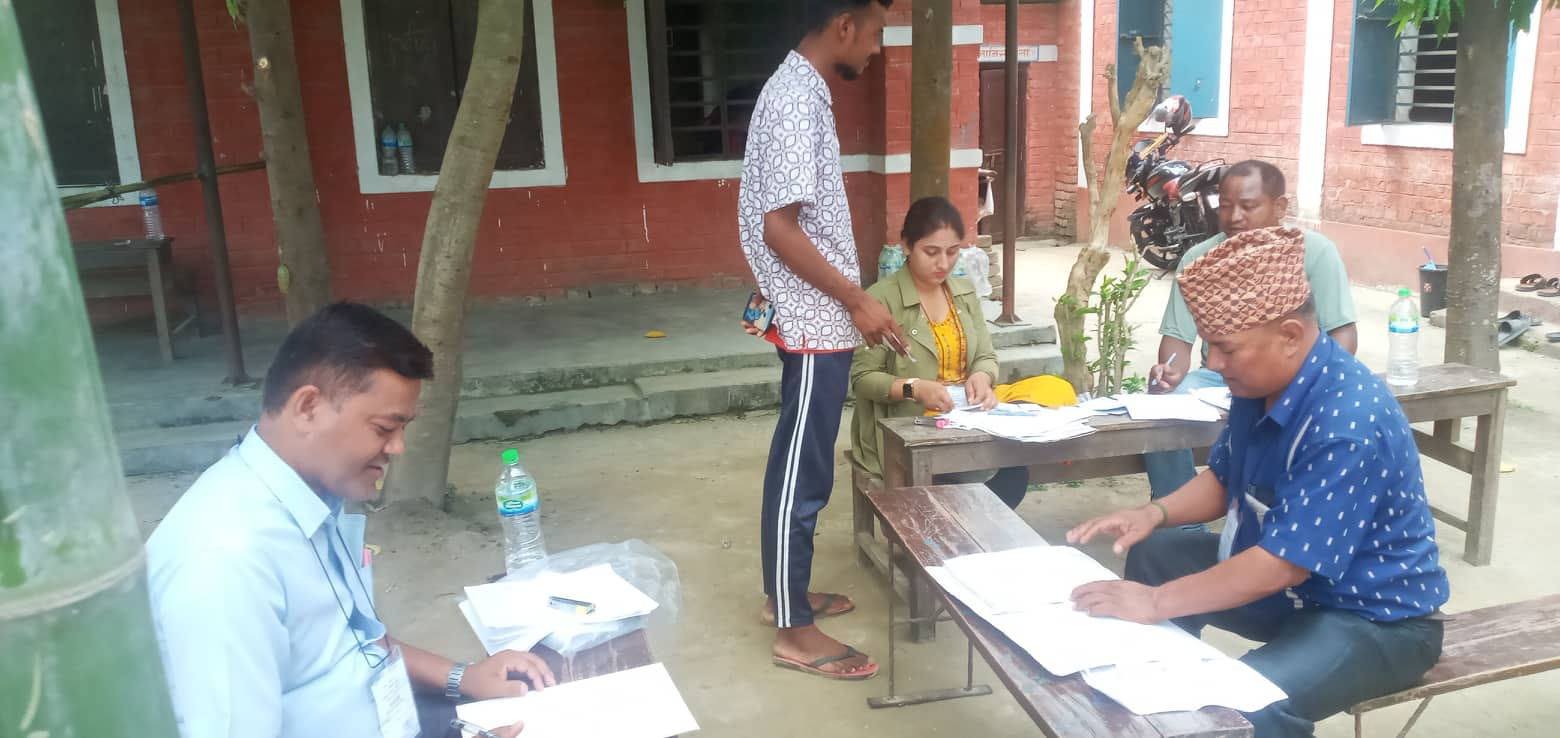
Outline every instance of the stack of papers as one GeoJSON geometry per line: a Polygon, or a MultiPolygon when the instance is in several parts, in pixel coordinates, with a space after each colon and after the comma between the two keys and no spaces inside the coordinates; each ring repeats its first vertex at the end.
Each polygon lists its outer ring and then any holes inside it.
{"type": "Polygon", "coordinates": [[[984,432],[990,435],[1025,442],[1048,442],[1071,439],[1092,433],[1096,430],[1082,422],[1093,414],[1076,407],[1066,407],[1053,409],[1036,406],[1024,407],[1004,404],[989,412],[956,410],[942,416],[953,427],[984,432]]]}
{"type": "Polygon", "coordinates": [[[628,619],[645,617],[658,607],[658,603],[617,574],[609,564],[601,564],[572,572],[546,572],[525,581],[503,581],[466,588],[467,600],[459,604],[461,611],[489,654],[508,649],[527,650],[551,635],[567,635],[628,619]],[[595,604],[595,610],[588,614],[578,614],[549,606],[552,596],[595,604]]]}
{"type": "Polygon", "coordinates": [[[1198,709],[1212,704],[1252,712],[1285,697],[1283,692],[1259,674],[1166,621],[1148,625],[1095,616],[1075,610],[1070,593],[1081,584],[1119,578],[1079,550],[1066,547],[1040,546],[964,556],[947,560],[942,567],[927,567],[927,573],[945,590],[991,624],[1053,674],[1061,676],[1082,672],[1088,684],[1138,714],[1198,709]]]}
{"type": "Polygon", "coordinates": [[[1213,422],[1220,420],[1220,413],[1213,407],[1191,394],[1124,394],[1119,397],[1133,420],[1183,420],[1213,422]]]}
{"type": "Polygon", "coordinates": [[[1231,393],[1228,387],[1223,386],[1219,387],[1205,387],[1192,390],[1191,394],[1204,402],[1222,410],[1228,412],[1231,405],[1231,393]]]}
{"type": "MultiPolygon", "coordinates": [[[[530,692],[522,697],[479,701],[456,706],[460,718],[489,731],[523,721],[525,738],[663,738],[697,731],[699,727],[663,665],[654,664],[530,692]]],[[[472,736],[468,730],[462,738],[472,736]]]]}

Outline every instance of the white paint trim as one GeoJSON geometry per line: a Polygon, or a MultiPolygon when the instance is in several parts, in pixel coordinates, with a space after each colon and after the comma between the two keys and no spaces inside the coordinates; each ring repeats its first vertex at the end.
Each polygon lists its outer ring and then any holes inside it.
{"type": "MultiPolygon", "coordinates": [[[[1223,0],[1221,31],[1221,63],[1219,83],[1219,111],[1216,117],[1199,119],[1190,135],[1209,137],[1228,137],[1229,131],[1231,77],[1232,73],[1231,63],[1232,57],[1234,0],[1223,0]]],[[[1161,133],[1164,129],[1162,124],[1149,120],[1139,126],[1139,131],[1145,133],[1161,133]]],[[[1173,55],[1174,41],[1172,34],[1171,49],[1173,55]]]]}
{"type": "MultiPolygon", "coordinates": [[[[120,19],[118,0],[95,0],[98,29],[98,41],[105,77],[105,94],[108,101],[115,148],[119,184],[136,183],[142,179],[120,19]]],[[[138,198],[127,196],[97,203],[86,207],[134,206],[138,204],[138,198]]],[[[97,191],[101,186],[71,186],[56,188],[60,196],[97,191]]]]}
{"type": "MultiPolygon", "coordinates": [[[[1092,112],[1092,96],[1094,56],[1094,3],[1099,0],[1079,0],[1079,77],[1078,124],[1082,124],[1092,112]]],[[[1083,153],[1082,139],[1080,134],[1076,151],[1077,169],[1077,187],[1086,189],[1088,185],[1083,153]]]]}
{"type": "MultiPolygon", "coordinates": [[[[433,191],[439,175],[382,175],[378,173],[377,132],[373,115],[364,26],[362,0],[340,0],[358,180],[361,194],[376,194],[433,191]]],[[[533,10],[536,35],[535,41],[544,157],[544,165],[541,169],[495,171],[489,185],[491,189],[522,188],[565,185],[567,176],[563,152],[552,0],[533,0],[533,10]]]]}
{"type": "Polygon", "coordinates": [[[1336,0],[1307,0],[1300,129],[1296,194],[1299,219],[1315,221],[1320,219],[1324,195],[1325,165],[1332,63],[1333,23],[1336,0]]]}
{"type": "Polygon", "coordinates": [[[1560,198],[1557,198],[1555,216],[1555,226],[1553,240],[1554,246],[1554,250],[1560,251],[1560,198]]]}
{"type": "MultiPolygon", "coordinates": [[[[1511,105],[1507,121],[1504,150],[1506,154],[1522,155],[1526,153],[1537,49],[1537,41],[1544,3],[1536,3],[1530,22],[1529,31],[1518,35],[1511,63],[1513,67],[1511,105]]],[[[1452,126],[1448,123],[1405,123],[1401,124],[1377,124],[1361,126],[1361,144],[1385,146],[1450,150],[1453,146],[1452,126]]]]}
{"type": "MultiPolygon", "coordinates": [[[[984,27],[980,25],[954,25],[952,31],[952,45],[978,45],[982,43],[984,38],[984,27]]],[[[912,45],[912,26],[906,25],[886,26],[883,30],[883,47],[907,47],[912,45]]]]}

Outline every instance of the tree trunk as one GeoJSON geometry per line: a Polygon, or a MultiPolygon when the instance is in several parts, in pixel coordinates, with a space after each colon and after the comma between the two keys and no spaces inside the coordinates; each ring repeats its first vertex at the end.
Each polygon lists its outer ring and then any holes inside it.
{"type": "Polygon", "coordinates": [[[0,510],[0,722],[0,734],[22,736],[171,736],[177,733],[148,605],[141,534],[127,498],[82,295],[14,14],[9,4],[0,7],[0,108],[0,276],[0,510]]]}
{"type": "Polygon", "coordinates": [[[244,21],[248,25],[254,76],[253,94],[257,102],[279,256],[278,285],[284,295],[288,320],[293,326],[331,301],[330,270],[309,149],[292,27],[290,0],[246,0],[244,21]]]}
{"type": "Polygon", "coordinates": [[[412,330],[433,350],[435,377],[423,386],[417,421],[409,426],[406,455],[392,463],[386,488],[389,496],[420,497],[441,505],[445,494],[454,421],[463,380],[462,367],[464,321],[476,233],[497,156],[510,115],[524,41],[525,0],[481,0],[471,66],[437,182],[423,240],[415,292],[412,330]]]}
{"type": "Polygon", "coordinates": [[[912,201],[927,196],[947,197],[949,193],[951,104],[952,86],[952,0],[914,0],[912,5],[911,90],[912,103],[910,196],[912,201]]]}
{"type": "Polygon", "coordinates": [[[1499,371],[1499,355],[1496,343],[1501,253],[1502,209],[1502,183],[1505,117],[1505,85],[1508,56],[1510,0],[1493,0],[1493,6],[1471,7],[1461,17],[1456,56],[1453,168],[1447,295],[1447,331],[1444,360],[1499,371]]]}
{"type": "Polygon", "coordinates": [[[1108,244],[1110,223],[1125,183],[1125,168],[1137,130],[1157,102],[1158,92],[1168,78],[1170,69],[1170,52],[1162,47],[1144,47],[1140,39],[1135,39],[1135,46],[1141,60],[1136,78],[1123,107],[1116,97],[1115,65],[1107,65],[1104,74],[1112,124],[1111,141],[1102,175],[1092,156],[1092,141],[1096,123],[1092,112],[1078,128],[1089,198],[1090,238],[1070,270],[1065,291],[1058,299],[1054,314],[1064,364],[1063,377],[1079,392],[1092,392],[1094,381],[1088,369],[1086,322],[1090,296],[1099,273],[1110,259],[1108,244]]]}

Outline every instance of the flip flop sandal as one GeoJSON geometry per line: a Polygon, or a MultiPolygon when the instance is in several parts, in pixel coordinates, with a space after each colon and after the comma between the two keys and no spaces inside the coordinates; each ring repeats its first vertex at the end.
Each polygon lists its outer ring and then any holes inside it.
{"type": "Polygon", "coordinates": [[[1560,330],[1555,332],[1551,332],[1546,334],[1546,340],[1551,343],[1560,343],[1560,330]]]}
{"type": "Polygon", "coordinates": [[[804,662],[776,655],[772,657],[773,664],[779,667],[839,681],[862,681],[875,677],[879,670],[879,665],[871,662],[863,670],[848,672],[833,672],[822,669],[823,666],[852,658],[861,654],[848,644],[843,654],[822,657],[811,662],[804,662]]]}
{"type": "MultiPolygon", "coordinates": [[[[820,607],[814,608],[814,618],[821,618],[835,617],[849,613],[856,609],[855,605],[847,596],[831,593],[824,593],[822,602],[820,607]],[[839,602],[844,602],[848,605],[843,609],[835,610],[834,605],[839,602]]],[[[774,614],[765,608],[761,610],[760,620],[766,625],[775,626],[777,621],[774,614]]]]}
{"type": "Polygon", "coordinates": [[[1539,289],[1534,293],[1538,296],[1548,298],[1560,297],[1560,278],[1550,278],[1542,284],[1542,289],[1539,289]]]}
{"type": "Polygon", "coordinates": [[[1544,276],[1538,273],[1532,273],[1521,278],[1515,289],[1518,292],[1533,292],[1543,287],[1546,280],[1544,276]]]}
{"type": "Polygon", "coordinates": [[[1499,319],[1497,325],[1497,346],[1506,346],[1515,340],[1537,321],[1519,311],[1512,311],[1499,319]]]}

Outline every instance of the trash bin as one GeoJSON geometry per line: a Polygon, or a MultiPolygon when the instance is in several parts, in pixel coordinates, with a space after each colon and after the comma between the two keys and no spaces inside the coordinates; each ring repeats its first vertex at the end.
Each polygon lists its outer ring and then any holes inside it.
{"type": "Polygon", "coordinates": [[[1420,298],[1421,316],[1428,318],[1434,311],[1444,309],[1446,304],[1447,269],[1445,265],[1436,264],[1419,266],[1420,298]]]}

